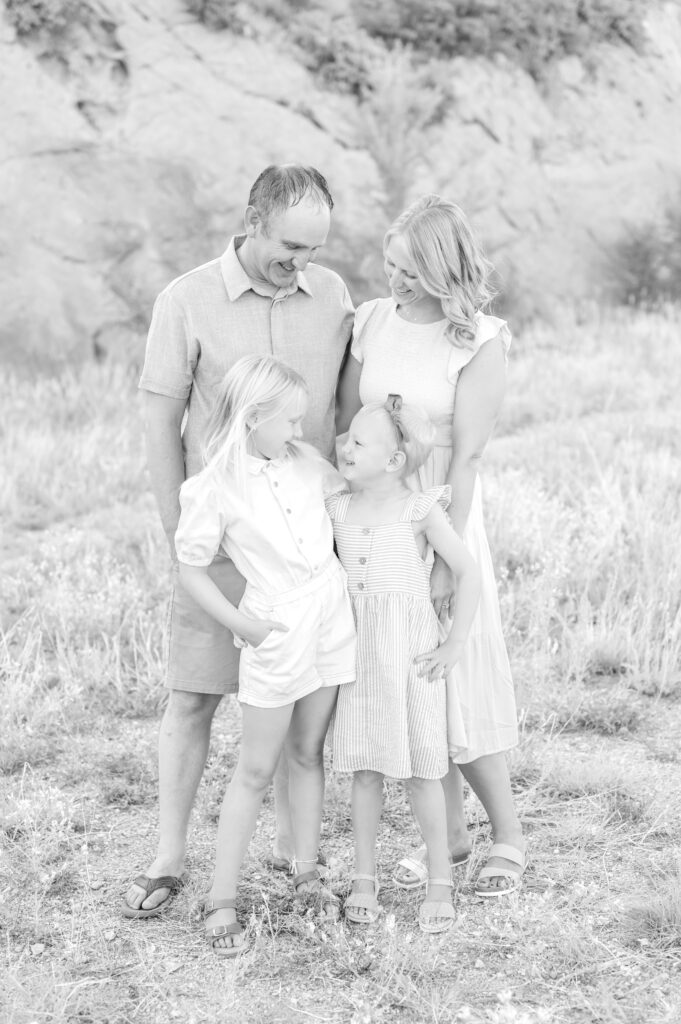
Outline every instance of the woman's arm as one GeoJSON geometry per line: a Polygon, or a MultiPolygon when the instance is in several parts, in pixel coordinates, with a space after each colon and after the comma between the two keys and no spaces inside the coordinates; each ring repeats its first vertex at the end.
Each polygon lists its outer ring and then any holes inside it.
{"type": "Polygon", "coordinates": [[[452,502],[449,509],[449,515],[458,534],[462,535],[469,515],[478,468],[485,448],[489,440],[502,404],[506,385],[506,363],[504,346],[500,337],[487,341],[460,374],[456,391],[453,420],[453,455],[447,479],[452,488],[452,502]]]}
{"type": "MultiPolygon", "coordinates": [[[[499,337],[487,341],[461,372],[457,385],[454,408],[452,445],[453,455],[446,481],[452,488],[452,500],[449,510],[450,519],[459,536],[463,535],[471,506],[476,477],[483,453],[491,434],[503,401],[506,383],[506,361],[503,341],[499,337]]],[[[447,604],[453,593],[451,574],[440,557],[436,556],[431,579],[431,595],[436,612],[442,621],[446,618],[447,604]]]]}
{"type": "Polygon", "coordinates": [[[359,410],[361,406],[359,394],[359,384],[362,366],[352,354],[348,353],[339,378],[336,401],[336,430],[337,436],[347,431],[354,416],[359,410]]]}
{"type": "Polygon", "coordinates": [[[451,615],[451,625],[447,638],[433,651],[419,655],[413,660],[423,665],[422,674],[432,678],[448,673],[458,660],[465,644],[477,609],[480,592],[480,573],[476,564],[440,507],[435,504],[423,521],[425,537],[456,580],[456,599],[451,615]]]}
{"type": "Polygon", "coordinates": [[[179,566],[180,579],[184,588],[203,609],[236,635],[243,638],[253,647],[259,646],[273,629],[286,632],[289,627],[272,620],[256,620],[243,615],[222,593],[209,575],[207,566],[196,566],[180,561],[179,566]]]}

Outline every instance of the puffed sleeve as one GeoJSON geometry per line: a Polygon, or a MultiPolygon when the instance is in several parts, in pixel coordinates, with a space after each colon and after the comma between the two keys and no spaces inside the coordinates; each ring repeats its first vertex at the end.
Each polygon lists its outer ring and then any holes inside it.
{"type": "Polygon", "coordinates": [[[218,477],[205,470],[184,482],[180,489],[181,516],[175,536],[175,546],[178,559],[187,564],[197,566],[206,566],[211,564],[220,547],[229,522],[226,488],[220,488],[218,477]]]}
{"type": "Polygon", "coordinates": [[[364,362],[363,340],[366,326],[370,318],[374,312],[380,300],[376,299],[361,304],[356,310],[351,343],[351,355],[360,363],[364,362]]]}
{"type": "Polygon", "coordinates": [[[424,490],[415,494],[411,501],[409,511],[411,520],[420,520],[426,517],[435,504],[439,504],[445,512],[451,502],[451,487],[448,485],[441,485],[424,490]]]}

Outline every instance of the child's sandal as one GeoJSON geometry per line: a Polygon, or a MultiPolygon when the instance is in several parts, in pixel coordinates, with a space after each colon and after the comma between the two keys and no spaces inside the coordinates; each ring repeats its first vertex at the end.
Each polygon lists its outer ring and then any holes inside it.
{"type": "MultiPolygon", "coordinates": [[[[220,957],[233,958],[247,951],[250,946],[245,940],[238,944],[229,946],[216,945],[216,941],[226,936],[242,935],[244,930],[237,920],[231,924],[206,927],[206,940],[213,953],[220,957]]],[[[215,912],[222,909],[236,909],[236,899],[212,899],[205,902],[203,910],[204,921],[215,912]]]]}
{"type": "MultiPolygon", "coordinates": [[[[453,926],[456,914],[451,902],[437,901],[424,901],[419,910],[419,926],[422,931],[429,934],[438,934],[448,931],[453,926]]],[[[428,885],[443,885],[453,888],[452,879],[428,878],[428,885]]]]}
{"type": "Polygon", "coordinates": [[[351,892],[346,899],[344,905],[344,912],[346,920],[358,924],[372,924],[378,919],[381,909],[377,899],[380,886],[375,876],[361,873],[352,874],[352,881],[360,880],[374,882],[374,893],[351,892]],[[360,910],[366,910],[364,914],[357,913],[360,910]]]}
{"type": "Polygon", "coordinates": [[[331,920],[337,920],[340,913],[340,901],[331,890],[324,886],[319,870],[316,868],[309,871],[293,874],[293,886],[296,894],[301,896],[308,895],[313,898],[318,898],[324,915],[331,920]],[[299,887],[308,883],[318,883],[298,894],[299,887]]]}

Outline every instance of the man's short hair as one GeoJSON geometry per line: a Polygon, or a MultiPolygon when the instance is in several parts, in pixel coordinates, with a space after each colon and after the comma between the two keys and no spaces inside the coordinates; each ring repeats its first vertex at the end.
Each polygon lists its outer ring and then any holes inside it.
{"type": "Polygon", "coordinates": [[[248,205],[255,208],[266,227],[270,217],[298,204],[307,196],[311,196],[331,211],[334,205],[327,181],[317,169],[311,166],[289,165],[270,165],[263,170],[252,186],[249,197],[248,205]]]}

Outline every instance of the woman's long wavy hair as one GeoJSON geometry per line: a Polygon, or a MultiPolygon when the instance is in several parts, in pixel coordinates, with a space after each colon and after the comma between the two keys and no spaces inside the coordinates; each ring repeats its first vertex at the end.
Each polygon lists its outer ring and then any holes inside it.
{"type": "Polygon", "coordinates": [[[444,314],[448,321],[447,335],[452,344],[466,348],[474,347],[475,331],[475,313],[486,306],[494,294],[488,282],[493,267],[486,258],[472,232],[463,211],[453,203],[435,194],[427,194],[412,203],[390,226],[384,240],[384,252],[391,238],[398,235],[404,238],[414,261],[420,283],[427,292],[440,300],[444,314]]]}
{"type": "MultiPolygon", "coordinates": [[[[240,496],[248,496],[247,456],[256,454],[251,437],[256,417],[260,424],[275,416],[297,394],[301,399],[308,394],[306,383],[296,371],[270,356],[245,356],[238,360],[227,373],[220,385],[215,404],[207,425],[202,455],[205,467],[233,476],[240,496]]],[[[290,452],[296,454],[295,444],[290,444],[290,452]]]]}

